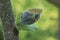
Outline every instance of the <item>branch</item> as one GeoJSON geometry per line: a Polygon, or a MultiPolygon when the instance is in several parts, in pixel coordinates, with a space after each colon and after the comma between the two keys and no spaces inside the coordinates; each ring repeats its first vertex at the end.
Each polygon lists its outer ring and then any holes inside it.
{"type": "Polygon", "coordinates": [[[49,2],[54,4],[58,6],[59,8],[60,6],[60,0],[48,0],[49,2]]]}
{"type": "Polygon", "coordinates": [[[0,16],[2,21],[3,27],[3,34],[4,40],[18,40],[18,36],[13,33],[14,28],[16,28],[16,25],[13,12],[12,9],[10,0],[1,0],[0,3],[0,10],[1,8],[0,13],[1,11],[0,16]]]}

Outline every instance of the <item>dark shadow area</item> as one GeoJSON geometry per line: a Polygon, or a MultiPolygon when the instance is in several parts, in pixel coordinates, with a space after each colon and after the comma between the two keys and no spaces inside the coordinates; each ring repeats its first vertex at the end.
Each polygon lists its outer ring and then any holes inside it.
{"type": "Polygon", "coordinates": [[[58,37],[59,39],[57,40],[60,40],[60,7],[59,9],[59,13],[58,17],[59,15],[58,19],[59,18],[58,22],[59,20],[58,24],[59,28],[58,26],[58,37]]]}
{"type": "Polygon", "coordinates": [[[46,0],[49,2],[59,7],[60,9],[60,0],[46,0]]]}

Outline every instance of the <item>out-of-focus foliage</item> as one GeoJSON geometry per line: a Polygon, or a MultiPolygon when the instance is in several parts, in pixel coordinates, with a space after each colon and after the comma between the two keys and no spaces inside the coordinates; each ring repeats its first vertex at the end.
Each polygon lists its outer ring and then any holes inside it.
{"type": "Polygon", "coordinates": [[[40,19],[35,23],[34,24],[38,27],[39,31],[40,32],[35,32],[29,31],[31,32],[20,30],[19,37],[20,40],[57,40],[57,35],[58,31],[57,33],[58,27],[57,28],[58,23],[57,25],[58,21],[58,8],[52,4],[48,2],[45,0],[11,0],[12,7],[15,15],[16,22],[18,23],[19,18],[20,20],[19,13],[20,13],[28,9],[33,8],[42,8],[42,14],[40,15],[40,19]]]}
{"type": "Polygon", "coordinates": [[[2,29],[1,18],[0,20],[0,40],[3,40],[3,36],[2,29]]]}

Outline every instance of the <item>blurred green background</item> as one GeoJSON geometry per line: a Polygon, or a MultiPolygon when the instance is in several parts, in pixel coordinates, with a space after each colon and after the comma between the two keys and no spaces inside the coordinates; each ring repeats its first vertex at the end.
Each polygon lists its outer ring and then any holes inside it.
{"type": "MultiPolygon", "coordinates": [[[[19,40],[58,40],[58,38],[57,39],[58,27],[57,26],[58,25],[58,7],[48,2],[47,2],[47,0],[11,0],[12,8],[13,8],[14,14],[15,15],[15,19],[17,23],[19,19],[18,18],[19,18],[18,16],[20,12],[24,12],[26,10],[31,8],[41,8],[42,9],[42,14],[40,15],[40,19],[36,23],[34,23],[38,28],[39,29],[39,32],[33,32],[31,31],[29,32],[29,31],[24,31],[24,30],[21,30],[19,31],[19,40]]],[[[1,26],[1,21],[0,21],[0,26],[1,26]]],[[[0,38],[1,39],[1,37],[0,38]]],[[[1,28],[0,28],[1,29],[1,28]]],[[[0,31],[1,31],[1,30],[0,31]]]]}

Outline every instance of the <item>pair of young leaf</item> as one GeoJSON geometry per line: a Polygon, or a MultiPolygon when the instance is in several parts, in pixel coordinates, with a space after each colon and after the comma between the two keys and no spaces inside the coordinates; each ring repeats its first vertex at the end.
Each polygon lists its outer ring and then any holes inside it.
{"type": "Polygon", "coordinates": [[[35,25],[34,23],[40,18],[40,15],[42,11],[42,9],[34,8],[35,9],[30,9],[20,14],[23,14],[19,16],[21,16],[19,22],[17,24],[17,30],[21,30],[32,31],[38,31],[38,29],[35,25]]]}

